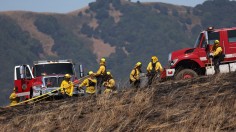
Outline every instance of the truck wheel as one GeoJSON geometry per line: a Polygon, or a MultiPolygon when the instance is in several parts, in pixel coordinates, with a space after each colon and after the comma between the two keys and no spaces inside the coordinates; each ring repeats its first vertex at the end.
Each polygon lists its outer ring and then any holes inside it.
{"type": "Polygon", "coordinates": [[[189,79],[197,77],[198,75],[194,70],[188,69],[184,69],[182,70],[176,74],[175,79],[178,80],[185,79],[189,79]]]}

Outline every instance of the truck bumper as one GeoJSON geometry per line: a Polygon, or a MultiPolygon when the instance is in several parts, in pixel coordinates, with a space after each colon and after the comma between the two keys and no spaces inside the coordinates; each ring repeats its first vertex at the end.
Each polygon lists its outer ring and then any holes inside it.
{"type": "Polygon", "coordinates": [[[175,69],[170,69],[172,68],[168,69],[164,69],[164,70],[161,74],[161,79],[164,80],[168,79],[169,78],[173,78],[175,73],[175,69]]]}
{"type": "MultiPolygon", "coordinates": [[[[52,88],[40,89],[36,89],[32,90],[35,91],[33,93],[33,97],[40,96],[40,95],[48,93],[59,88],[60,87],[56,87],[52,88]]],[[[77,87],[74,87],[74,90],[73,95],[84,94],[85,93],[84,90],[77,90],[77,87]]],[[[60,92],[58,91],[55,92],[50,94],[51,95],[56,96],[60,95],[60,92]]]]}

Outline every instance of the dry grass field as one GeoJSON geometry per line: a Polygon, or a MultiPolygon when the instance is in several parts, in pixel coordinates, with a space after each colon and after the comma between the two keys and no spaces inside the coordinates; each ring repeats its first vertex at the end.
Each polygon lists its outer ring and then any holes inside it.
{"type": "Polygon", "coordinates": [[[47,131],[87,131],[92,132],[96,131],[100,132],[107,131],[141,131],[161,131],[166,132],[175,131],[182,132],[193,131],[197,132],[208,131],[236,131],[236,73],[232,73],[232,74],[220,75],[209,77],[202,77],[190,80],[174,81],[169,81],[156,84],[149,88],[136,89],[126,88],[121,91],[117,94],[109,97],[102,95],[95,97],[75,97],[64,100],[47,101],[36,103],[38,104],[23,106],[19,106],[11,108],[0,108],[0,123],[1,131],[38,131],[42,132],[47,131]]]}

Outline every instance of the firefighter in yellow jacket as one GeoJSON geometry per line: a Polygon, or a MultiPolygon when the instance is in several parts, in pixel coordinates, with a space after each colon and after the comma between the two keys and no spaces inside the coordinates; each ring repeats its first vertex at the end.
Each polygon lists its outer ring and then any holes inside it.
{"type": "Polygon", "coordinates": [[[101,58],[100,61],[100,66],[98,70],[95,75],[97,80],[97,90],[98,94],[101,94],[102,89],[102,85],[104,81],[106,74],[106,62],[105,58],[101,58]]]}
{"type": "Polygon", "coordinates": [[[104,92],[105,94],[109,94],[116,90],[115,83],[115,79],[114,81],[113,77],[110,72],[107,72],[106,78],[103,84],[105,88],[104,92]]]}
{"type": "Polygon", "coordinates": [[[71,96],[69,97],[73,96],[74,85],[73,84],[70,80],[71,76],[70,74],[65,74],[64,79],[61,84],[60,89],[61,87],[61,92],[64,96],[65,97],[71,96]]]}
{"type": "Polygon", "coordinates": [[[160,71],[161,73],[163,70],[161,63],[159,62],[157,57],[156,56],[152,56],[151,61],[148,65],[147,68],[148,84],[149,85],[151,85],[154,79],[155,79],[159,76],[157,75],[160,75],[160,71]]]}
{"type": "Polygon", "coordinates": [[[10,100],[10,106],[14,106],[15,105],[19,102],[19,98],[16,93],[16,89],[14,88],[12,93],[11,94],[9,98],[10,100]]]}
{"type": "Polygon", "coordinates": [[[97,81],[94,75],[95,75],[91,70],[89,73],[89,77],[82,82],[79,86],[80,89],[82,89],[82,87],[86,86],[86,93],[92,95],[94,95],[96,93],[96,89],[95,89],[97,82],[97,81]]]}
{"type": "Polygon", "coordinates": [[[210,56],[210,58],[213,58],[213,60],[215,71],[216,74],[220,72],[219,69],[220,62],[223,61],[224,57],[222,47],[218,44],[220,43],[219,40],[215,40],[214,43],[214,44],[211,51],[210,56]]]}
{"type": "Polygon", "coordinates": [[[136,88],[140,87],[140,74],[142,71],[141,72],[142,63],[141,62],[137,62],[135,66],[132,70],[130,74],[130,84],[133,85],[131,86],[136,88]]]}

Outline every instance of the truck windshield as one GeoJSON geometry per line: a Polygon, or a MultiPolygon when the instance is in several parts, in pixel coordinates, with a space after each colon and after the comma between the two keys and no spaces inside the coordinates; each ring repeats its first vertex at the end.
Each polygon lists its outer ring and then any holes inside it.
{"type": "MultiPolygon", "coordinates": [[[[201,33],[195,43],[194,48],[196,48],[202,46],[200,47],[205,48],[206,44],[207,44],[205,38],[204,34],[202,33],[201,33]]],[[[214,44],[215,39],[216,40],[220,40],[220,36],[219,32],[208,32],[208,41],[210,45],[214,44]]]]}
{"type": "Polygon", "coordinates": [[[74,75],[73,66],[73,64],[69,63],[58,63],[54,64],[44,64],[36,65],[34,66],[34,70],[33,72],[34,76],[38,77],[39,76],[46,75],[61,74],[67,74],[74,75]]]}

